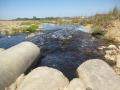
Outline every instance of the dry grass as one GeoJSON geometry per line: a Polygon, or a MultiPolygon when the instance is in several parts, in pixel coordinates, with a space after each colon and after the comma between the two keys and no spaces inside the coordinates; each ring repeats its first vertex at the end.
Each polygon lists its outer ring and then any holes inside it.
{"type": "Polygon", "coordinates": [[[114,20],[116,21],[112,21],[110,25],[105,29],[107,32],[105,36],[108,38],[113,40],[117,42],[120,42],[120,20],[114,20]]]}
{"type": "Polygon", "coordinates": [[[13,34],[17,32],[22,32],[22,29],[21,31],[19,27],[27,27],[33,24],[37,25],[40,24],[39,21],[30,20],[18,21],[11,20],[7,21],[0,21],[0,33],[3,34],[13,34]],[[18,31],[14,29],[19,28],[18,31]]]}

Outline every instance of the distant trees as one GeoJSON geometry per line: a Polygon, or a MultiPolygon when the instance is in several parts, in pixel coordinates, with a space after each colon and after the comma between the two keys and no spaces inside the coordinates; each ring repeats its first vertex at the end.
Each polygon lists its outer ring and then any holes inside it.
{"type": "Polygon", "coordinates": [[[34,15],[32,19],[35,20],[38,18],[35,16],[34,15]]]}

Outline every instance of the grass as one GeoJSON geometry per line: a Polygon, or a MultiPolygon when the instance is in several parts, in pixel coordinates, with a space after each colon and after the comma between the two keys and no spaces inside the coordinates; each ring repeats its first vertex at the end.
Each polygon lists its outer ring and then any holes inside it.
{"type": "Polygon", "coordinates": [[[116,7],[115,6],[112,10],[106,13],[101,14],[97,14],[93,16],[87,17],[80,20],[80,24],[87,27],[88,26],[90,25],[89,29],[91,30],[93,36],[99,36],[99,39],[101,36],[101,39],[105,38],[105,40],[112,41],[113,41],[113,38],[109,37],[110,38],[106,37],[105,33],[106,35],[109,31],[107,28],[110,26],[112,26],[112,23],[111,22],[118,20],[120,21],[120,9],[116,7]]]}
{"type": "Polygon", "coordinates": [[[39,27],[38,25],[32,24],[32,25],[28,27],[23,31],[28,32],[32,32],[36,31],[39,27]]]}
{"type": "Polygon", "coordinates": [[[0,34],[7,35],[9,35],[23,32],[24,33],[30,33],[35,31],[39,28],[41,23],[37,20],[19,20],[21,21],[15,20],[10,20],[8,21],[0,21],[0,34]]]}
{"type": "Polygon", "coordinates": [[[23,32],[26,33],[30,33],[35,31],[40,27],[37,25],[33,24],[29,26],[19,26],[15,28],[12,28],[13,33],[23,32]]]}
{"type": "Polygon", "coordinates": [[[40,18],[35,17],[31,18],[18,18],[14,20],[10,21],[9,21],[11,25],[10,26],[8,22],[6,25],[1,25],[1,22],[0,25],[0,32],[7,33],[7,34],[11,33],[24,32],[33,32],[38,28],[37,24],[38,25],[41,23],[48,23],[63,24],[76,24],[85,26],[89,25],[93,26],[91,27],[92,33],[93,35],[97,34],[98,36],[98,34],[104,36],[105,32],[106,34],[105,28],[106,30],[107,26],[111,24],[111,21],[119,19],[117,20],[120,20],[120,8],[119,10],[116,6],[115,8],[107,13],[103,14],[96,14],[95,16],[85,17],[54,17],[56,18],[52,17],[40,18]]]}
{"type": "Polygon", "coordinates": [[[116,7],[115,6],[112,10],[107,13],[103,14],[97,14],[94,16],[88,17],[84,19],[81,20],[80,24],[85,25],[89,24],[93,24],[93,26],[97,26],[95,25],[100,26],[102,26],[100,27],[106,28],[106,26],[110,24],[110,21],[119,19],[120,21],[120,9],[116,7]]]}

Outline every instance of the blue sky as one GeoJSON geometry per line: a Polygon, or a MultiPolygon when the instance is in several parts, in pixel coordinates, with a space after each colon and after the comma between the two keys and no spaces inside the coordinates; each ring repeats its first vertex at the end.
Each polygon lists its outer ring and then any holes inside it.
{"type": "Polygon", "coordinates": [[[40,17],[48,17],[55,16],[53,17],[62,16],[83,16],[94,15],[96,13],[101,13],[106,12],[110,10],[115,6],[120,7],[120,0],[0,0],[0,19],[12,19],[18,17],[31,17],[35,16],[40,17]]]}

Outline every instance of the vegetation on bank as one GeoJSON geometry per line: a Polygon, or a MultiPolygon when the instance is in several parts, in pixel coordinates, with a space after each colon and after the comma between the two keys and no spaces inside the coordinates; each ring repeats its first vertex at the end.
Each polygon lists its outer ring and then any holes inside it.
{"type": "Polygon", "coordinates": [[[100,37],[107,39],[105,40],[110,39],[110,38],[105,37],[105,36],[108,31],[105,29],[109,27],[107,26],[110,26],[112,21],[119,20],[120,22],[120,8],[119,10],[116,6],[115,8],[112,8],[114,9],[110,11],[110,12],[102,14],[96,14],[95,16],[85,17],[81,16],[77,17],[50,17],[42,18],[38,18],[34,16],[32,17],[34,18],[18,18],[11,21],[12,22],[11,24],[13,24],[12,26],[10,25],[1,25],[0,23],[0,30],[1,34],[2,32],[6,34],[16,33],[21,32],[25,32],[26,34],[26,32],[30,33],[35,31],[39,28],[38,25],[40,25],[42,23],[47,23],[62,24],[76,24],[85,26],[90,25],[91,25],[90,30],[91,28],[92,35],[96,36],[94,35],[102,36],[100,37]],[[13,23],[13,22],[16,22],[17,24],[18,25],[14,25],[13,23]],[[2,28],[6,30],[2,30],[1,26],[2,27],[4,27],[2,28]]]}
{"type": "Polygon", "coordinates": [[[12,29],[13,32],[16,33],[20,32],[29,33],[36,31],[39,27],[38,25],[33,24],[29,26],[21,26],[13,28],[12,29]]]}
{"type": "Polygon", "coordinates": [[[7,35],[9,35],[19,33],[31,33],[39,29],[40,27],[41,29],[40,24],[40,22],[35,20],[31,20],[19,21],[15,20],[12,20],[8,21],[0,21],[0,34],[7,35]]]}
{"type": "Polygon", "coordinates": [[[104,28],[105,28],[110,24],[112,20],[116,20],[119,19],[120,21],[120,8],[119,10],[116,6],[115,8],[112,8],[114,9],[109,12],[105,14],[97,14],[94,16],[89,17],[84,19],[79,23],[83,25],[91,24],[94,26],[92,27],[98,26],[104,28]]]}
{"type": "MultiPolygon", "coordinates": [[[[108,30],[112,27],[114,27],[113,23],[111,22],[119,21],[120,23],[120,9],[116,7],[114,8],[112,8],[114,9],[110,11],[110,12],[102,14],[97,14],[94,16],[89,17],[82,19],[81,20],[80,24],[84,26],[91,25],[91,29],[92,35],[98,37],[103,40],[110,42],[114,42],[115,40],[112,36],[114,35],[109,35],[109,37],[106,36],[106,34],[108,34],[110,30],[108,30]]],[[[120,32],[120,31],[112,30],[110,31],[115,32],[120,32]]]]}
{"type": "Polygon", "coordinates": [[[93,26],[93,27],[97,25],[98,26],[100,26],[104,28],[107,27],[108,24],[110,24],[110,21],[113,20],[119,19],[120,21],[120,9],[116,7],[114,7],[113,10],[112,10],[107,13],[101,14],[97,14],[94,16],[86,17],[82,16],[74,17],[50,17],[42,18],[38,18],[34,16],[32,17],[34,18],[17,18],[13,20],[18,21],[27,21],[25,20],[29,21],[28,20],[32,22],[34,22],[38,21],[40,23],[48,23],[63,24],[77,24],[84,25],[84,26],[88,24],[92,24],[93,26]]]}

